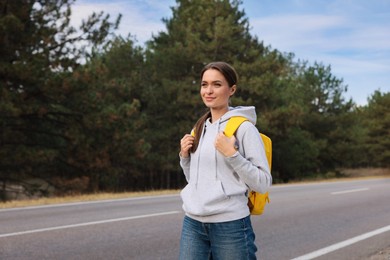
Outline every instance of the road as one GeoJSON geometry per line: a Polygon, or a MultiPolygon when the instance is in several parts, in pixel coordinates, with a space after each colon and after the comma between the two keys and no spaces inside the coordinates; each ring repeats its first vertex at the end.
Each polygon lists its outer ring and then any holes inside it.
{"type": "MultiPolygon", "coordinates": [[[[168,195],[105,201],[78,203],[0,210],[0,259],[177,259],[181,225],[183,217],[180,197],[176,195],[168,195]]],[[[348,181],[285,185],[277,185],[271,188],[271,203],[267,205],[265,213],[261,216],[253,216],[252,221],[257,236],[256,241],[259,249],[258,258],[268,260],[299,259],[368,259],[377,252],[390,246],[390,179],[373,179],[348,181]]]]}

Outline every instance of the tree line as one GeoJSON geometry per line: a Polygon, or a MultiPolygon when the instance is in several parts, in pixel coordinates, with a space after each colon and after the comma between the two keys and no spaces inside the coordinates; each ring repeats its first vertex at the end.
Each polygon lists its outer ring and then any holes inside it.
{"type": "Polygon", "coordinates": [[[103,13],[92,13],[77,30],[70,23],[73,0],[0,1],[0,185],[0,192],[9,183],[20,183],[29,178],[42,178],[62,192],[74,189],[85,192],[142,190],[180,188],[186,183],[178,163],[179,141],[184,134],[189,132],[198,118],[206,110],[199,95],[200,82],[199,74],[203,66],[211,61],[222,60],[234,65],[239,75],[238,91],[232,101],[232,105],[254,105],[258,114],[257,128],[273,139],[273,182],[285,182],[335,172],[342,168],[375,167],[390,167],[390,94],[376,91],[369,97],[367,106],[357,106],[352,99],[345,99],[347,88],[342,79],[332,75],[331,66],[317,62],[313,64],[295,58],[293,53],[286,53],[268,46],[250,33],[250,25],[240,1],[178,0],[172,8],[172,18],[162,20],[167,30],[154,35],[144,46],[138,46],[135,36],[117,36],[115,31],[120,23],[121,16],[113,18],[103,13]]]}

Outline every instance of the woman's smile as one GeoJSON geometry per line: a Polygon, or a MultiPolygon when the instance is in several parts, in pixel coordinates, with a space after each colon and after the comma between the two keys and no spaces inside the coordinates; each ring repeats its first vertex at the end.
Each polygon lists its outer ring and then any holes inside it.
{"type": "Polygon", "coordinates": [[[211,102],[216,99],[214,98],[216,97],[205,97],[204,99],[206,100],[204,101],[211,102]]]}

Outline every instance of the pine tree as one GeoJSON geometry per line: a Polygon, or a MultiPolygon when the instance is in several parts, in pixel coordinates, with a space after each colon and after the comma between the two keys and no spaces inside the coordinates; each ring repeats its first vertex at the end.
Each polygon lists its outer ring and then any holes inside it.
{"type": "MultiPolygon", "coordinates": [[[[163,173],[177,172],[178,168],[177,157],[179,140],[184,134],[189,132],[196,121],[205,110],[199,95],[200,83],[199,74],[204,65],[212,61],[222,60],[232,64],[238,72],[240,78],[238,85],[239,92],[233,100],[232,105],[255,105],[259,111],[270,109],[278,94],[277,90],[269,85],[276,82],[286,70],[289,60],[278,52],[265,46],[250,34],[250,27],[244,11],[240,9],[241,1],[178,0],[176,6],[172,8],[172,18],[164,20],[167,31],[161,32],[148,43],[147,54],[147,66],[151,81],[149,88],[149,100],[147,108],[148,114],[154,115],[149,122],[148,128],[156,134],[148,136],[153,150],[160,154],[150,158],[156,165],[160,165],[163,173]]],[[[266,117],[261,117],[261,126],[268,125],[265,121],[266,117]]]]}
{"type": "Polygon", "coordinates": [[[27,176],[46,177],[51,176],[54,172],[59,175],[68,173],[74,170],[66,163],[67,144],[71,141],[67,133],[69,126],[81,121],[82,115],[76,112],[69,106],[72,101],[67,99],[69,87],[64,79],[73,73],[85,59],[87,51],[92,47],[96,48],[105,42],[109,33],[119,22],[119,17],[115,23],[109,22],[109,17],[102,13],[93,15],[83,23],[78,31],[70,25],[71,5],[73,1],[64,0],[60,1],[0,1],[0,85],[1,89],[0,116],[1,133],[0,140],[0,179],[4,182],[18,180],[27,176]]]}

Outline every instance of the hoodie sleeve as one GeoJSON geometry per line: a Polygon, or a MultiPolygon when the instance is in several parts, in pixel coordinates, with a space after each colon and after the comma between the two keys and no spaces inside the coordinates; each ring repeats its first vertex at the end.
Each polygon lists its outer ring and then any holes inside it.
{"type": "Polygon", "coordinates": [[[190,156],[186,158],[182,157],[179,154],[180,160],[180,165],[183,170],[183,172],[186,178],[187,182],[189,182],[190,176],[190,168],[191,156],[190,156]]]}
{"type": "Polygon", "coordinates": [[[226,158],[227,161],[243,181],[251,190],[262,193],[267,192],[272,183],[272,178],[269,167],[264,148],[264,144],[256,127],[251,122],[244,122],[239,128],[236,133],[236,137],[239,143],[239,151],[231,157],[226,158]]]}

